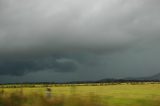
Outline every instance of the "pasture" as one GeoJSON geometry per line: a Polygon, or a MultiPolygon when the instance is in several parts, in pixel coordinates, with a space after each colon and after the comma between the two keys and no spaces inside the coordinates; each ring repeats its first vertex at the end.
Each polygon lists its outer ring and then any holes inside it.
{"type": "Polygon", "coordinates": [[[160,106],[160,84],[158,83],[153,83],[150,82],[146,83],[119,83],[109,84],[107,83],[101,84],[58,84],[40,85],[42,84],[32,86],[23,84],[21,85],[1,85],[0,96],[0,106],[160,106]],[[51,90],[51,97],[46,97],[46,88],[48,88],[48,86],[51,90]]]}

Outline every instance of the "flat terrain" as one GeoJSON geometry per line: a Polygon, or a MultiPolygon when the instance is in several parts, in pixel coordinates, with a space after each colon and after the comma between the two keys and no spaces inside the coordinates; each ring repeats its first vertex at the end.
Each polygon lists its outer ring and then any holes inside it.
{"type": "MultiPolygon", "coordinates": [[[[98,106],[145,106],[159,106],[160,104],[160,84],[158,83],[146,83],[132,84],[122,83],[120,84],[97,84],[91,85],[93,84],[85,85],[81,84],[77,85],[49,85],[51,89],[51,94],[50,92],[51,98],[53,100],[57,98],[61,99],[63,96],[63,101],[65,98],[65,102],[62,102],[65,104],[57,105],[51,105],[54,106],[67,106],[69,105],[65,105],[66,101],[70,102],[74,102],[69,100],[68,98],[72,98],[74,101],[74,97],[77,98],[77,97],[82,99],[82,103],[84,98],[84,102],[87,102],[85,101],[88,97],[89,98],[89,102],[97,102],[99,104],[94,106],[98,106]],[[90,99],[94,99],[92,100],[90,101],[90,99]]],[[[19,87],[11,88],[7,88],[3,86],[5,88],[1,88],[1,92],[3,93],[3,98],[8,97],[12,94],[19,94],[20,91],[21,95],[27,96],[29,97],[33,95],[41,96],[46,97],[46,87],[39,85],[34,86],[36,87],[21,87],[18,85],[19,87]]],[[[77,106],[77,104],[73,105],[71,106],[77,106]]],[[[0,105],[0,106],[4,106],[2,105],[0,105]]],[[[83,105],[86,106],[85,104],[83,105]]],[[[29,105],[24,105],[27,106],[29,105]]]]}

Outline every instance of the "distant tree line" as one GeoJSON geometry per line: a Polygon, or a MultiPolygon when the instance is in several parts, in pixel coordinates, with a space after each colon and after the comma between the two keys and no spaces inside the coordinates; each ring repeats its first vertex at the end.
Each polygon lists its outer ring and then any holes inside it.
{"type": "Polygon", "coordinates": [[[107,80],[93,81],[82,81],[66,82],[61,83],[51,82],[32,82],[16,83],[10,83],[0,84],[0,88],[21,88],[25,87],[26,89],[26,87],[30,88],[39,87],[52,87],[56,86],[54,87],[63,86],[103,86],[112,85],[127,84],[136,85],[140,85],[148,83],[153,84],[160,84],[160,81],[158,80],[131,80],[117,79],[119,80],[115,79],[117,80],[113,79],[105,79],[107,80]]]}

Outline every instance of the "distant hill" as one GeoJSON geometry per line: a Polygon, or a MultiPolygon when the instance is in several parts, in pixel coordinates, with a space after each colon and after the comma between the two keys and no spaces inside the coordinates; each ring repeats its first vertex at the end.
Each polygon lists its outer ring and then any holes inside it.
{"type": "Polygon", "coordinates": [[[96,81],[99,82],[120,82],[133,81],[160,81],[160,73],[154,75],[153,76],[143,77],[130,77],[118,79],[113,79],[115,78],[111,79],[107,79],[109,78],[105,79],[103,79],[96,81]]]}
{"type": "Polygon", "coordinates": [[[153,80],[160,80],[160,73],[154,75],[153,76],[147,77],[146,78],[146,79],[153,80]]]}
{"type": "Polygon", "coordinates": [[[89,81],[90,80],[86,81],[77,81],[63,82],[30,82],[16,83],[0,83],[0,85],[3,84],[47,84],[48,87],[48,84],[81,84],[85,83],[83,84],[90,83],[119,83],[123,82],[121,83],[126,82],[153,82],[151,81],[156,82],[160,82],[160,73],[154,75],[153,76],[143,77],[128,77],[119,79],[113,78],[108,78],[99,80],[89,81]]]}
{"type": "Polygon", "coordinates": [[[156,74],[152,76],[144,77],[135,78],[133,79],[142,80],[159,80],[160,82],[160,73],[156,74]]]}

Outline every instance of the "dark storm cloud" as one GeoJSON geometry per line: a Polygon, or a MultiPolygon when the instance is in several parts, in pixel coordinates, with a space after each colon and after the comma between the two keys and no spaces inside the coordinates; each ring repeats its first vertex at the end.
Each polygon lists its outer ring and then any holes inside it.
{"type": "Polygon", "coordinates": [[[101,1],[93,0],[84,0],[86,1],[78,0],[36,0],[0,0],[0,75],[25,75],[37,73],[40,71],[45,71],[47,76],[49,72],[46,70],[50,70],[52,74],[63,73],[58,75],[65,76],[62,79],[70,78],[66,72],[72,72],[73,76],[79,75],[79,79],[84,78],[98,78],[107,76],[117,76],[115,77],[133,75],[134,71],[142,73],[146,75],[150,73],[149,67],[144,67],[144,65],[151,66],[155,66],[157,71],[159,67],[158,66],[159,58],[159,54],[160,48],[158,47],[160,38],[159,34],[160,28],[159,17],[160,19],[159,10],[159,0],[99,0],[101,1]],[[147,62],[145,61],[151,57],[155,59],[151,62],[147,62]],[[142,62],[136,65],[134,65],[140,61],[142,62]],[[151,56],[153,52],[155,56],[151,56]]]}
{"type": "Polygon", "coordinates": [[[1,69],[0,74],[3,75],[9,75],[7,74],[12,75],[21,75],[25,73],[25,71],[33,69],[35,70],[36,69],[35,66],[32,61],[16,61],[10,60],[12,61],[4,61],[2,62],[1,60],[0,65],[0,71],[1,69]]]}
{"type": "Polygon", "coordinates": [[[43,58],[33,59],[29,59],[15,60],[17,59],[11,60],[13,59],[7,60],[1,60],[0,63],[0,74],[3,75],[11,75],[20,76],[26,74],[27,74],[33,71],[50,70],[57,72],[72,72],[76,71],[78,64],[76,61],[70,59],[62,58],[51,57],[47,58],[43,58]]]}

